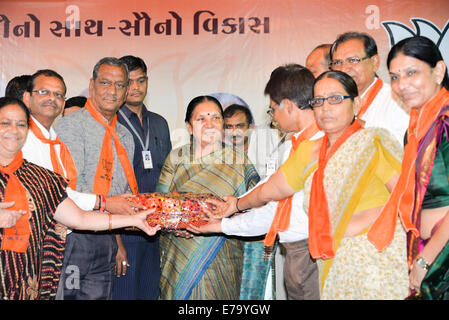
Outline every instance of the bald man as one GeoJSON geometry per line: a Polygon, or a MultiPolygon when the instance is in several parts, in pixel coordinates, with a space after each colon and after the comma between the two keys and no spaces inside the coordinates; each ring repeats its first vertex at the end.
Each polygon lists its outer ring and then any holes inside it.
{"type": "Polygon", "coordinates": [[[321,44],[311,51],[306,60],[306,68],[310,70],[316,79],[321,73],[329,70],[330,56],[329,51],[330,53],[331,44],[321,44]]]}

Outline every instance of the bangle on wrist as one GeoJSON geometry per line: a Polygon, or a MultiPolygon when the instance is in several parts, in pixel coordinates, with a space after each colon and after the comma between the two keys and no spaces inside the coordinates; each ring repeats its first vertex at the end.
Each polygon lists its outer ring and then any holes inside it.
{"type": "Polygon", "coordinates": [[[423,257],[419,256],[416,261],[416,264],[423,269],[427,271],[429,270],[430,266],[430,265],[423,257]]]}
{"type": "Polygon", "coordinates": [[[100,202],[99,209],[100,213],[103,213],[105,211],[106,205],[106,199],[104,195],[99,195],[100,197],[100,202]]]}
{"type": "Polygon", "coordinates": [[[109,231],[111,231],[112,227],[112,217],[111,213],[107,212],[108,216],[109,226],[109,231]]]}
{"type": "Polygon", "coordinates": [[[238,201],[239,203],[240,198],[237,198],[236,205],[237,212],[239,212],[239,213],[243,211],[241,210],[240,210],[238,206],[238,201]]]}

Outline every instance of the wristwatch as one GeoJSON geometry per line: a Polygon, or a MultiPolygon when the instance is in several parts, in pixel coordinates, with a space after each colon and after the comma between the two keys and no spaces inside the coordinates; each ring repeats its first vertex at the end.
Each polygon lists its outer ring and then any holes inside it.
{"type": "Polygon", "coordinates": [[[422,268],[427,271],[427,269],[428,271],[430,266],[429,264],[423,257],[419,257],[416,261],[416,264],[422,268]]]}

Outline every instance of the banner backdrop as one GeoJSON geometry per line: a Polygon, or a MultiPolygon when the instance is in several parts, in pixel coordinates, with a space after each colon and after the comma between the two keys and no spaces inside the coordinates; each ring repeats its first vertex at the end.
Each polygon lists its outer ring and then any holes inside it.
{"type": "Polygon", "coordinates": [[[385,60],[391,45],[403,38],[416,34],[428,36],[438,44],[447,62],[449,57],[449,38],[448,32],[449,0],[422,1],[408,0],[355,0],[224,0],[220,1],[206,0],[183,1],[167,0],[108,0],[66,1],[50,0],[10,1],[0,0],[0,94],[3,95],[6,84],[14,76],[33,73],[39,69],[47,68],[54,69],[63,76],[68,87],[67,97],[86,94],[93,67],[98,60],[106,56],[119,57],[130,54],[143,58],[149,67],[149,90],[145,102],[149,109],[163,115],[169,123],[174,146],[181,137],[176,129],[184,129],[184,117],[187,104],[194,96],[219,92],[233,93],[243,99],[250,107],[258,124],[265,120],[268,101],[263,92],[272,70],[278,66],[287,63],[304,64],[308,53],[320,43],[332,43],[339,34],[348,31],[367,32],[376,39],[382,63],[379,76],[389,82],[385,60]]]}

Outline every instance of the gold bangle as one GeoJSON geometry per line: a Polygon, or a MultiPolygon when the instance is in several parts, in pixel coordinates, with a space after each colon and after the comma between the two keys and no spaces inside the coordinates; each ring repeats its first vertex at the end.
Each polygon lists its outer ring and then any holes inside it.
{"type": "Polygon", "coordinates": [[[112,227],[112,216],[110,212],[107,212],[109,219],[108,217],[109,221],[109,231],[111,231],[112,227]]]}

